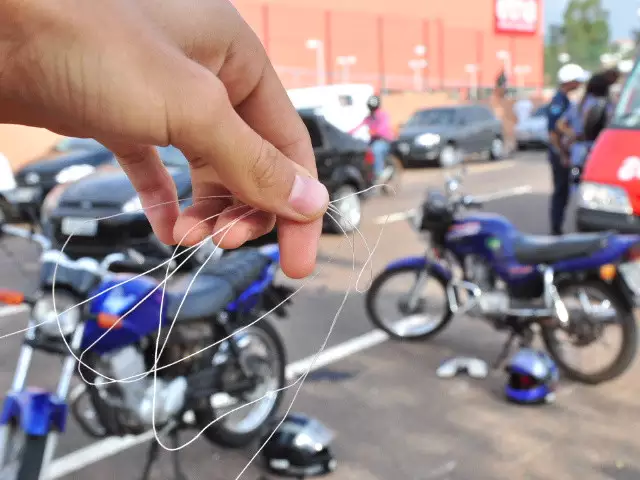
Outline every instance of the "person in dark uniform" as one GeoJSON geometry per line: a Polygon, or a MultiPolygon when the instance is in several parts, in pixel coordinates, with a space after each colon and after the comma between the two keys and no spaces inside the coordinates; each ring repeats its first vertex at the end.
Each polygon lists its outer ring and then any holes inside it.
{"type": "Polygon", "coordinates": [[[572,104],[568,95],[587,81],[588,74],[581,66],[574,64],[566,64],[558,71],[558,89],[551,101],[547,110],[548,129],[549,133],[548,158],[550,163],[553,181],[553,192],[551,197],[550,208],[551,234],[556,235],[562,235],[566,207],[568,203],[570,188],[570,158],[567,146],[563,144],[561,132],[557,128],[558,121],[572,104]]]}

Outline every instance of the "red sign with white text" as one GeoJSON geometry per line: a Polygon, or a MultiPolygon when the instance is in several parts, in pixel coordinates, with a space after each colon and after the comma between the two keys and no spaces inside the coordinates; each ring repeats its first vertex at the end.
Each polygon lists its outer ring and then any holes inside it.
{"type": "Polygon", "coordinates": [[[539,18],[541,14],[541,4],[542,0],[494,0],[494,8],[495,30],[497,34],[537,34],[539,26],[539,18]]]}

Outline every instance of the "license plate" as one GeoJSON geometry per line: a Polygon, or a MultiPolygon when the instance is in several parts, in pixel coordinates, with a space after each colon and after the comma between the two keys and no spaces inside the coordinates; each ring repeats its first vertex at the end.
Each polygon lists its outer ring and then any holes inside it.
{"type": "Polygon", "coordinates": [[[91,236],[96,236],[98,228],[98,223],[96,219],[76,218],[72,218],[68,217],[63,219],[61,225],[61,230],[63,234],[68,235],[91,236]]]}
{"type": "Polygon", "coordinates": [[[29,203],[35,201],[39,195],[40,189],[37,187],[20,187],[10,192],[8,196],[16,203],[29,203]]]}
{"type": "Polygon", "coordinates": [[[619,266],[619,270],[624,280],[627,285],[635,295],[640,296],[640,262],[629,262],[619,266]]]}

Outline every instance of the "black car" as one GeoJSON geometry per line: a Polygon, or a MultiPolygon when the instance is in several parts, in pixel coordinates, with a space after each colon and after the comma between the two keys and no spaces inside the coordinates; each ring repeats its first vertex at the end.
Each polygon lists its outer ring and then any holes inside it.
{"type": "Polygon", "coordinates": [[[57,185],[77,180],[94,172],[96,168],[108,164],[115,164],[115,159],[112,153],[94,139],[80,138],[65,138],[59,142],[44,156],[25,165],[15,173],[16,188],[4,194],[13,207],[13,221],[37,222],[40,215],[40,207],[44,198],[57,185]]]}
{"type": "MultiPolygon", "coordinates": [[[[73,257],[84,256],[101,257],[117,249],[134,248],[145,255],[157,257],[158,253],[155,243],[149,241],[152,231],[145,215],[139,211],[140,204],[133,186],[122,171],[99,171],[77,181],[57,187],[45,200],[42,214],[45,230],[58,246],[64,244],[71,232],[76,232],[64,250],[73,257]],[[124,213],[114,218],[99,221],[94,219],[124,213]]],[[[361,197],[353,194],[370,186],[373,180],[372,155],[366,144],[337,129],[321,116],[300,112],[310,134],[316,158],[319,177],[330,193],[332,200],[339,200],[333,204],[344,216],[339,225],[347,232],[357,227],[361,220],[361,197]]],[[[192,195],[191,179],[187,161],[179,150],[172,147],[161,147],[161,157],[168,166],[177,188],[179,198],[186,199],[192,195]]],[[[274,231],[251,244],[275,242],[277,237],[274,231]]],[[[327,230],[341,232],[340,228],[327,220],[325,225],[327,230]]],[[[189,204],[189,199],[181,203],[182,209],[189,204]]]]}
{"type": "Polygon", "coordinates": [[[415,112],[409,120],[401,129],[397,139],[392,145],[392,149],[405,165],[414,165],[438,164],[443,167],[448,167],[461,161],[462,157],[473,156],[496,160],[504,156],[504,136],[502,123],[487,106],[479,105],[458,105],[426,109],[415,112]]]}

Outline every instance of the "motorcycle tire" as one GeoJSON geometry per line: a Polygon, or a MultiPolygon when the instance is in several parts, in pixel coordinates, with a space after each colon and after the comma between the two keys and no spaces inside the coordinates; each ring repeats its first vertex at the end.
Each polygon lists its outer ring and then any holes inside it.
{"type": "Polygon", "coordinates": [[[398,157],[393,154],[388,154],[386,161],[386,167],[393,167],[393,172],[390,177],[385,183],[381,190],[384,195],[397,195],[400,191],[402,183],[402,175],[404,170],[404,166],[398,157]]]}
{"type": "Polygon", "coordinates": [[[445,293],[446,303],[446,308],[443,316],[434,327],[425,333],[409,336],[400,335],[396,332],[389,328],[383,320],[376,307],[376,301],[380,293],[381,288],[390,280],[396,276],[412,272],[418,275],[423,271],[423,267],[413,266],[405,266],[386,270],[375,278],[367,292],[365,302],[366,311],[369,318],[373,325],[383,331],[395,340],[406,341],[424,341],[436,335],[448,325],[453,316],[448,299],[446,296],[447,279],[436,271],[429,271],[429,280],[433,280],[437,282],[442,286],[445,293]]]}
{"type": "Polygon", "coordinates": [[[47,441],[47,436],[37,436],[27,435],[25,441],[21,457],[17,476],[15,480],[39,480],[41,473],[47,441]]]}
{"type": "Polygon", "coordinates": [[[286,375],[285,371],[287,362],[286,350],[283,342],[277,331],[267,320],[263,319],[247,328],[246,333],[250,329],[259,330],[271,340],[276,355],[279,359],[279,369],[276,374],[278,377],[276,391],[276,398],[268,414],[263,422],[251,430],[241,433],[226,428],[224,418],[212,424],[219,414],[212,406],[195,411],[196,427],[199,431],[205,428],[203,435],[208,441],[215,445],[227,448],[243,448],[262,436],[265,432],[265,427],[272,424],[272,420],[277,413],[285,393],[284,389],[286,385],[286,375]]]}
{"type": "Polygon", "coordinates": [[[557,328],[543,327],[541,332],[543,341],[547,350],[562,372],[570,379],[587,385],[597,385],[617,378],[630,368],[636,356],[638,340],[638,331],[633,311],[616,290],[609,285],[601,281],[589,281],[578,284],[574,283],[558,286],[561,296],[563,290],[569,287],[583,286],[600,292],[610,301],[618,316],[618,323],[622,328],[622,345],[614,361],[607,367],[595,373],[585,373],[567,364],[560,350],[561,346],[554,334],[557,328]]]}

